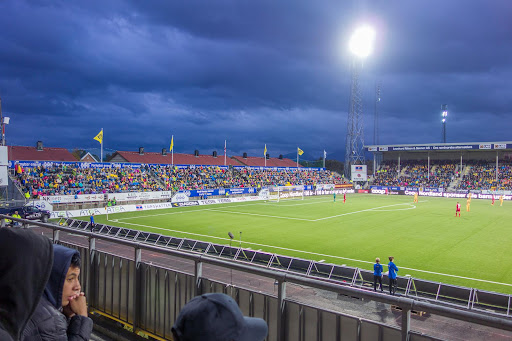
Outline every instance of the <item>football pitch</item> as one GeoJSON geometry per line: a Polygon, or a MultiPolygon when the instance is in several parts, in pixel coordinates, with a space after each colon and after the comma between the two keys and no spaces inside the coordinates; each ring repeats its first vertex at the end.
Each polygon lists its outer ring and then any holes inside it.
{"type": "Polygon", "coordinates": [[[96,222],[179,237],[209,241],[220,244],[229,244],[228,231],[234,234],[233,246],[238,246],[240,237],[242,247],[257,250],[338,264],[342,264],[372,270],[375,258],[380,256],[383,266],[388,263],[387,256],[394,256],[401,276],[410,275],[416,278],[512,294],[512,258],[509,252],[512,245],[512,203],[505,201],[502,207],[497,199],[493,207],[490,200],[472,200],[470,212],[466,212],[466,200],[420,197],[418,203],[413,203],[413,198],[408,196],[396,196],[353,194],[347,196],[347,202],[343,204],[343,196],[338,195],[335,203],[332,196],[307,197],[303,200],[286,200],[278,202],[259,201],[112,214],[108,216],[96,216],[96,222]],[[455,217],[455,208],[457,200],[462,204],[461,218],[455,217]]]}

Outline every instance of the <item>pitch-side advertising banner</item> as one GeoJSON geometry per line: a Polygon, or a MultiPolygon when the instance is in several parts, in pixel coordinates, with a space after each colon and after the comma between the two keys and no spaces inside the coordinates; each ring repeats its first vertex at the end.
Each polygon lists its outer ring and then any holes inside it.
{"type": "Polygon", "coordinates": [[[251,201],[262,200],[259,196],[249,196],[247,197],[212,199],[193,201],[170,203],[170,202],[146,204],[134,205],[122,205],[107,207],[77,210],[67,211],[55,211],[51,212],[51,218],[67,218],[86,217],[92,214],[97,215],[114,214],[119,213],[150,210],[167,209],[175,207],[183,207],[198,206],[224,203],[247,202],[251,201]]]}
{"type": "Polygon", "coordinates": [[[367,181],[367,165],[351,165],[351,180],[354,182],[363,182],[367,181]]]}
{"type": "Polygon", "coordinates": [[[102,194],[84,194],[82,195],[67,195],[47,196],[43,196],[39,199],[52,204],[65,203],[70,203],[91,202],[95,202],[104,201],[106,195],[102,194]]]}
{"type": "Polygon", "coordinates": [[[170,199],[172,195],[172,191],[155,191],[151,192],[137,192],[115,193],[109,193],[107,196],[109,201],[115,198],[116,202],[123,201],[132,201],[147,200],[170,199]]]}

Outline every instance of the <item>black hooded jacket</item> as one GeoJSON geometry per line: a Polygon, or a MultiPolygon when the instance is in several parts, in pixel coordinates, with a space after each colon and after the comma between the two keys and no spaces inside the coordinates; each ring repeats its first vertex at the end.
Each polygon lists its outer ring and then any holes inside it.
{"type": "Polygon", "coordinates": [[[34,313],[27,324],[22,337],[22,341],[38,341],[42,340],[63,341],[71,340],[84,341],[89,340],[93,326],[92,320],[88,317],[77,315],[73,316],[69,321],[62,312],[62,297],[64,282],[74,254],[79,254],[78,251],[58,245],[54,245],[54,260],[50,277],[47,284],[42,298],[34,313]]]}
{"type": "Polygon", "coordinates": [[[19,340],[22,332],[28,320],[33,313],[37,306],[49,277],[53,260],[52,243],[48,238],[36,234],[29,230],[13,230],[9,228],[0,228],[0,340],[19,340]]]}

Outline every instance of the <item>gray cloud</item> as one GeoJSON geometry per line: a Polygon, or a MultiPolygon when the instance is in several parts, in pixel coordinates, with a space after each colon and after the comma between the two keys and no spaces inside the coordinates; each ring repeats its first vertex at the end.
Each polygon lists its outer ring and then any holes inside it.
{"type": "Polygon", "coordinates": [[[98,147],[92,137],[104,127],[106,148],[135,151],[140,145],[153,152],[169,146],[170,135],[175,134],[177,152],[222,150],[226,138],[229,152],[259,155],[265,142],[272,156],[293,152],[298,145],[309,154],[320,156],[323,149],[343,154],[349,94],[351,58],[344,47],[355,22],[364,17],[377,28],[378,38],[375,53],[364,63],[365,129],[368,144],[373,140],[374,83],[382,81],[382,99],[380,106],[380,143],[427,143],[440,141],[440,105],[446,103],[449,107],[449,140],[453,142],[509,140],[511,101],[512,25],[508,17],[512,4],[505,0],[483,3],[479,1],[446,1],[412,2],[403,0],[367,1],[363,5],[331,1],[192,1],[182,2],[100,1],[92,0],[87,2],[61,1],[8,1],[0,3],[0,19],[7,30],[0,37],[0,92],[4,112],[13,118],[7,132],[7,142],[18,145],[32,145],[39,139],[52,146],[89,148],[98,147]]]}

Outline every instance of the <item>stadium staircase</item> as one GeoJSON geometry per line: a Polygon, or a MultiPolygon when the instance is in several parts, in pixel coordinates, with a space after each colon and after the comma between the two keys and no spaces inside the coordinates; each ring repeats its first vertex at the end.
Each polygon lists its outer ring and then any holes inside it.
{"type": "Polygon", "coordinates": [[[161,178],[157,175],[153,169],[149,169],[148,173],[150,177],[152,177],[161,187],[165,189],[166,187],[165,183],[161,180],[161,178]]]}
{"type": "Polygon", "coordinates": [[[8,183],[7,196],[4,200],[23,200],[24,202],[25,198],[24,193],[14,174],[9,173],[8,178],[8,183]]]}
{"type": "MultiPolygon", "coordinates": [[[[464,176],[468,175],[471,167],[469,166],[464,166],[459,173],[459,177],[455,177],[453,181],[450,184],[447,190],[448,192],[452,192],[456,190],[459,186],[464,176]]],[[[457,165],[454,172],[456,173],[459,169],[459,167],[461,166],[457,165]]]]}

